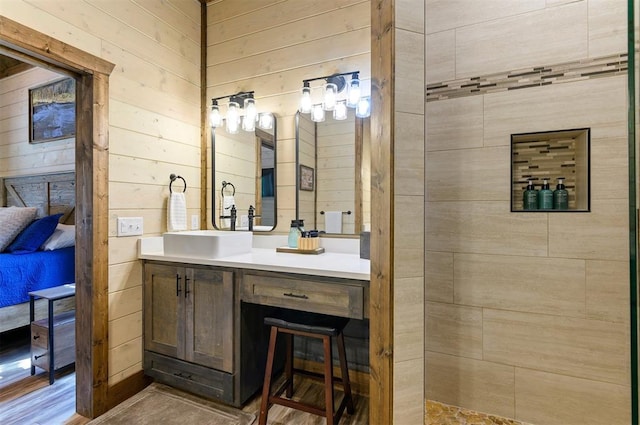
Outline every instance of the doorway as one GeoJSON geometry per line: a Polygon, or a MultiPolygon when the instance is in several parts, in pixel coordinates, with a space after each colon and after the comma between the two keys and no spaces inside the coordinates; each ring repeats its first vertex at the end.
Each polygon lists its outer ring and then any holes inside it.
{"type": "Polygon", "coordinates": [[[75,257],[76,273],[76,412],[92,419],[108,409],[108,271],[108,87],[109,77],[114,65],[99,58],[4,17],[0,16],[0,53],[29,64],[46,68],[75,78],[77,98],[76,111],[76,141],[75,148],[76,170],[76,252],[75,257]]]}

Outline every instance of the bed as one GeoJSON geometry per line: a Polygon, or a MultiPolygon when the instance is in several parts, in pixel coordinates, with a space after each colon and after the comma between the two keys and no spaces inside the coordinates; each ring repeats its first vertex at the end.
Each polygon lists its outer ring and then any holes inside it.
{"type": "MultiPolygon", "coordinates": [[[[28,292],[75,282],[74,214],[75,206],[75,172],[62,173],[4,178],[0,178],[0,207],[19,207],[21,211],[35,212],[33,221],[20,231],[9,246],[3,245],[0,233],[0,247],[4,250],[0,254],[0,333],[29,324],[29,299],[28,292]],[[33,230],[35,221],[39,223],[47,222],[48,231],[53,227],[55,231],[45,244],[36,249],[20,250],[20,243],[26,240],[29,226],[33,230]]],[[[66,311],[74,308],[74,299],[70,298],[56,303],[55,308],[56,312],[66,311]]],[[[36,301],[36,319],[46,317],[46,302],[36,301]]],[[[6,221],[2,226],[8,228],[6,221]]]]}

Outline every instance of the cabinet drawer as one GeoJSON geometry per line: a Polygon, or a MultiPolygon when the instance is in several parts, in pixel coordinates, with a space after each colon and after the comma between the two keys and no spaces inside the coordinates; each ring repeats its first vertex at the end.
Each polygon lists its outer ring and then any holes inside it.
{"type": "Polygon", "coordinates": [[[148,351],[144,351],[144,372],[158,381],[196,394],[216,399],[233,405],[233,375],[213,369],[197,365],[148,351]]]}
{"type": "Polygon", "coordinates": [[[309,279],[270,276],[249,274],[244,274],[242,281],[242,300],[248,302],[305,311],[360,319],[364,318],[364,290],[363,286],[341,282],[328,282],[309,279]]]}
{"type": "MultiPolygon", "coordinates": [[[[75,312],[71,311],[54,316],[54,346],[55,359],[54,370],[72,363],[75,361],[75,312]]],[[[49,369],[49,351],[50,349],[48,336],[49,326],[47,319],[42,319],[31,323],[31,353],[33,365],[48,371],[49,369]]]]}

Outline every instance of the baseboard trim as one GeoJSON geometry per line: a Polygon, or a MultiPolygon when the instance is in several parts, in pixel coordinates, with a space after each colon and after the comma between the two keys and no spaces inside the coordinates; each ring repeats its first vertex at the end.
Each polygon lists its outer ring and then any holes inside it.
{"type": "Polygon", "coordinates": [[[122,402],[146,388],[152,381],[152,379],[144,374],[144,371],[140,371],[130,376],[108,388],[107,397],[107,403],[108,409],[111,409],[122,402]]]}

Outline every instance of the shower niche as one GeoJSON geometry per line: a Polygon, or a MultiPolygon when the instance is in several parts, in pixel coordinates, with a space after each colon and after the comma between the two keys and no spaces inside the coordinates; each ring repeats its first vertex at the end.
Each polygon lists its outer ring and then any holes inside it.
{"type": "Polygon", "coordinates": [[[590,128],[584,128],[576,129],[514,134],[511,135],[511,212],[590,212],[590,128]],[[533,182],[537,198],[541,197],[541,191],[545,178],[548,182],[549,188],[553,193],[560,179],[562,179],[568,196],[568,208],[557,209],[524,208],[523,197],[529,181],[533,182]]]}

